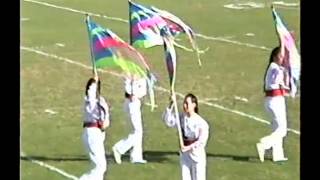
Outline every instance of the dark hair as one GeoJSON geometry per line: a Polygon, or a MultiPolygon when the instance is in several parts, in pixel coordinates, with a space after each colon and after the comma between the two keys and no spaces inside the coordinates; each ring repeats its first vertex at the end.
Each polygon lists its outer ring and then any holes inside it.
{"type": "MultiPolygon", "coordinates": [[[[91,85],[91,84],[96,83],[96,80],[94,78],[90,78],[87,83],[86,85],[85,94],[87,96],[88,96],[88,92],[89,88],[91,85]]],[[[97,97],[100,97],[98,95],[100,95],[101,86],[101,82],[99,79],[97,85],[97,97]]]]}
{"type": "Polygon", "coordinates": [[[196,104],[194,112],[195,111],[197,114],[199,112],[198,103],[197,97],[193,94],[191,93],[189,93],[185,96],[184,101],[185,103],[186,101],[186,100],[189,96],[191,98],[191,102],[196,104]]]}
{"type": "Polygon", "coordinates": [[[279,55],[280,49],[280,47],[278,46],[276,47],[272,50],[272,51],[270,55],[269,62],[270,65],[271,63],[271,61],[272,63],[274,58],[278,53],[279,55]]]}
{"type": "Polygon", "coordinates": [[[265,86],[265,81],[267,73],[268,70],[270,65],[273,61],[274,57],[280,52],[280,46],[275,47],[273,50],[272,50],[269,58],[269,62],[266,69],[265,70],[263,81],[264,82],[263,85],[263,89],[264,93],[266,91],[265,86]]]}

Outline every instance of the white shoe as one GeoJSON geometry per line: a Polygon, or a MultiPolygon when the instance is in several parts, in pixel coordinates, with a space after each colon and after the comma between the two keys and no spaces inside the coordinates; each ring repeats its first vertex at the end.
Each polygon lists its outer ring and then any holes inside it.
{"type": "Polygon", "coordinates": [[[259,158],[261,162],[264,162],[265,149],[263,148],[261,143],[257,143],[256,146],[258,152],[259,158]]]}
{"type": "Polygon", "coordinates": [[[114,146],[112,147],[114,158],[117,164],[121,164],[121,155],[114,146]]]}
{"type": "Polygon", "coordinates": [[[272,160],[275,162],[280,162],[287,161],[289,159],[285,157],[283,158],[279,158],[281,159],[272,160]]]}
{"type": "Polygon", "coordinates": [[[146,160],[142,159],[140,160],[132,160],[131,163],[138,164],[145,164],[148,162],[146,160]]]}

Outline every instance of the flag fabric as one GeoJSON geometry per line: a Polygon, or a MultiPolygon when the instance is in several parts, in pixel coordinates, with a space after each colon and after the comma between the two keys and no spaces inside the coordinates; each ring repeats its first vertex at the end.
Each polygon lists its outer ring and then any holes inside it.
{"type": "MultiPolygon", "coordinates": [[[[164,45],[165,56],[166,64],[168,72],[169,77],[169,81],[171,89],[170,90],[171,96],[173,96],[173,105],[175,112],[175,116],[178,117],[179,117],[178,107],[177,104],[175,92],[174,88],[176,76],[177,64],[176,60],[177,60],[176,54],[174,46],[174,38],[168,27],[163,27],[165,28],[161,29],[161,36],[163,37],[164,45]]],[[[177,121],[177,127],[179,140],[180,148],[184,147],[183,141],[182,138],[182,131],[180,123],[180,121],[177,121]]]]}
{"type": "Polygon", "coordinates": [[[171,34],[167,28],[166,27],[161,30],[161,34],[163,37],[164,43],[164,47],[165,59],[169,77],[169,81],[171,89],[172,90],[174,90],[174,87],[176,75],[176,68],[177,64],[176,59],[177,59],[175,50],[173,42],[173,38],[171,34]]]}
{"type": "Polygon", "coordinates": [[[199,49],[195,39],[195,34],[191,27],[189,26],[176,16],[172,14],[167,11],[161,10],[153,6],[150,8],[166,21],[166,22],[170,32],[173,36],[176,36],[182,33],[185,33],[188,37],[193,49],[195,50],[198,58],[199,65],[201,66],[201,63],[199,49]]]}
{"type": "Polygon", "coordinates": [[[110,30],[101,26],[94,22],[90,20],[88,15],[86,21],[89,35],[90,47],[92,58],[92,62],[95,68],[110,68],[111,70],[120,71],[121,74],[128,78],[147,78],[149,96],[150,96],[151,105],[152,111],[155,106],[154,94],[153,90],[155,81],[156,80],[152,74],[148,64],[144,58],[140,53],[110,30]]]}
{"type": "Polygon", "coordinates": [[[289,73],[289,77],[290,95],[294,98],[297,92],[297,89],[300,78],[301,65],[301,61],[300,56],[295,44],[295,40],[293,36],[288,30],[289,29],[285,26],[284,22],[274,8],[272,8],[272,13],[274,20],[277,34],[279,38],[281,46],[284,46],[285,52],[285,61],[284,63],[289,73]]]}
{"type": "Polygon", "coordinates": [[[166,27],[166,22],[157,14],[149,8],[146,7],[129,1],[129,12],[130,34],[130,44],[134,46],[134,47],[147,48],[153,47],[158,45],[162,45],[163,43],[162,37],[160,35],[160,31],[165,25],[166,27]]]}
{"type": "Polygon", "coordinates": [[[149,7],[138,4],[133,2],[129,0],[129,9],[130,37],[130,41],[133,46],[138,47],[147,48],[155,46],[164,44],[163,40],[161,36],[161,28],[167,27],[172,35],[175,37],[182,33],[186,34],[193,48],[197,54],[199,65],[201,65],[200,55],[198,47],[195,38],[194,31],[178,17],[166,11],[157,8],[153,6],[149,7]]]}

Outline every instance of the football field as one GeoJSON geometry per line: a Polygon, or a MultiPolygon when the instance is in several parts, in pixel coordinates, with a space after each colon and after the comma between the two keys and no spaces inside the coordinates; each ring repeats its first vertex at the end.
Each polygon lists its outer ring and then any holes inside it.
{"type": "MultiPolygon", "coordinates": [[[[264,109],[263,78],[272,48],[279,45],[270,8],[270,1],[250,0],[140,0],[135,2],[145,5],[152,5],[175,14],[193,28],[200,49],[209,49],[201,55],[202,67],[198,67],[196,54],[176,47],[178,64],[176,90],[180,107],[185,94],[192,92],[198,97],[200,115],[210,124],[210,135],[207,145],[207,180],[300,180],[300,94],[295,98],[287,98],[288,120],[288,134],[284,142],[285,153],[289,160],[282,164],[274,164],[268,151],[265,163],[260,163],[255,146],[259,139],[271,132],[270,119],[264,109]]],[[[85,13],[90,13],[93,20],[102,26],[110,29],[125,41],[129,42],[128,5],[127,0],[21,0],[20,37],[21,111],[20,120],[21,142],[20,175],[22,180],[44,180],[77,179],[90,168],[90,162],[82,143],[83,100],[86,82],[92,75],[88,34],[85,21],[85,13]]],[[[144,100],[143,110],[144,144],[144,156],[148,163],[143,165],[130,164],[129,155],[124,155],[122,165],[115,164],[111,151],[113,144],[128,135],[131,129],[126,115],[123,111],[124,94],[123,79],[106,68],[98,72],[102,81],[102,95],[111,103],[111,125],[107,130],[105,145],[108,165],[105,180],[180,180],[180,171],[178,141],[176,130],[165,126],[161,118],[163,112],[168,103],[170,89],[162,46],[146,49],[137,49],[147,59],[158,79],[155,92],[157,108],[151,113],[148,96],[144,100]]],[[[294,31],[297,46],[300,50],[300,6],[298,0],[284,0],[275,5],[277,11],[281,16],[289,29],[294,31]]],[[[190,48],[190,44],[182,33],[179,37],[178,43],[190,48]]]]}

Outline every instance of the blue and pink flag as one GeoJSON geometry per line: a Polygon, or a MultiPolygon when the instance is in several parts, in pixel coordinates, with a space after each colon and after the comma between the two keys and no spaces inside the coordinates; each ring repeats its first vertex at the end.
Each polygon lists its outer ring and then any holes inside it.
{"type": "Polygon", "coordinates": [[[295,40],[292,33],[288,31],[288,29],[285,25],[283,20],[280,17],[276,11],[274,7],[272,7],[272,12],[275,23],[276,30],[281,46],[284,50],[283,54],[285,58],[285,62],[284,63],[289,73],[289,77],[290,95],[294,98],[297,92],[297,89],[300,78],[301,66],[301,61],[300,56],[295,43],[295,40]]]}
{"type": "Polygon", "coordinates": [[[153,47],[159,45],[163,45],[163,41],[161,36],[160,35],[160,31],[165,25],[166,27],[166,22],[157,14],[149,8],[146,7],[129,1],[129,12],[130,34],[130,44],[134,46],[134,47],[147,48],[153,47]]]}
{"type": "Polygon", "coordinates": [[[129,0],[129,11],[130,33],[130,41],[133,46],[138,47],[147,48],[152,47],[157,45],[161,45],[164,43],[160,32],[162,28],[167,27],[174,38],[175,37],[182,33],[186,34],[193,48],[197,54],[198,62],[201,67],[201,63],[199,49],[195,40],[195,34],[193,30],[185,23],[181,19],[174,15],[166,11],[157,8],[153,6],[149,7],[138,4],[133,2],[129,0]]]}
{"type": "Polygon", "coordinates": [[[155,106],[154,91],[153,91],[155,80],[154,76],[152,74],[149,66],[144,58],[140,53],[110,30],[102,27],[96,23],[90,20],[90,16],[87,16],[86,21],[88,30],[92,60],[94,68],[108,68],[112,71],[116,71],[121,73],[124,77],[129,78],[147,78],[149,96],[150,96],[151,105],[152,111],[155,106]]]}
{"type": "Polygon", "coordinates": [[[195,39],[195,34],[191,27],[189,26],[185,23],[178,17],[167,11],[158,9],[158,8],[152,6],[151,9],[159,15],[166,21],[167,25],[166,27],[168,28],[170,33],[175,37],[180,34],[182,33],[186,34],[191,44],[197,55],[199,65],[201,66],[201,62],[199,49],[195,39]]]}

